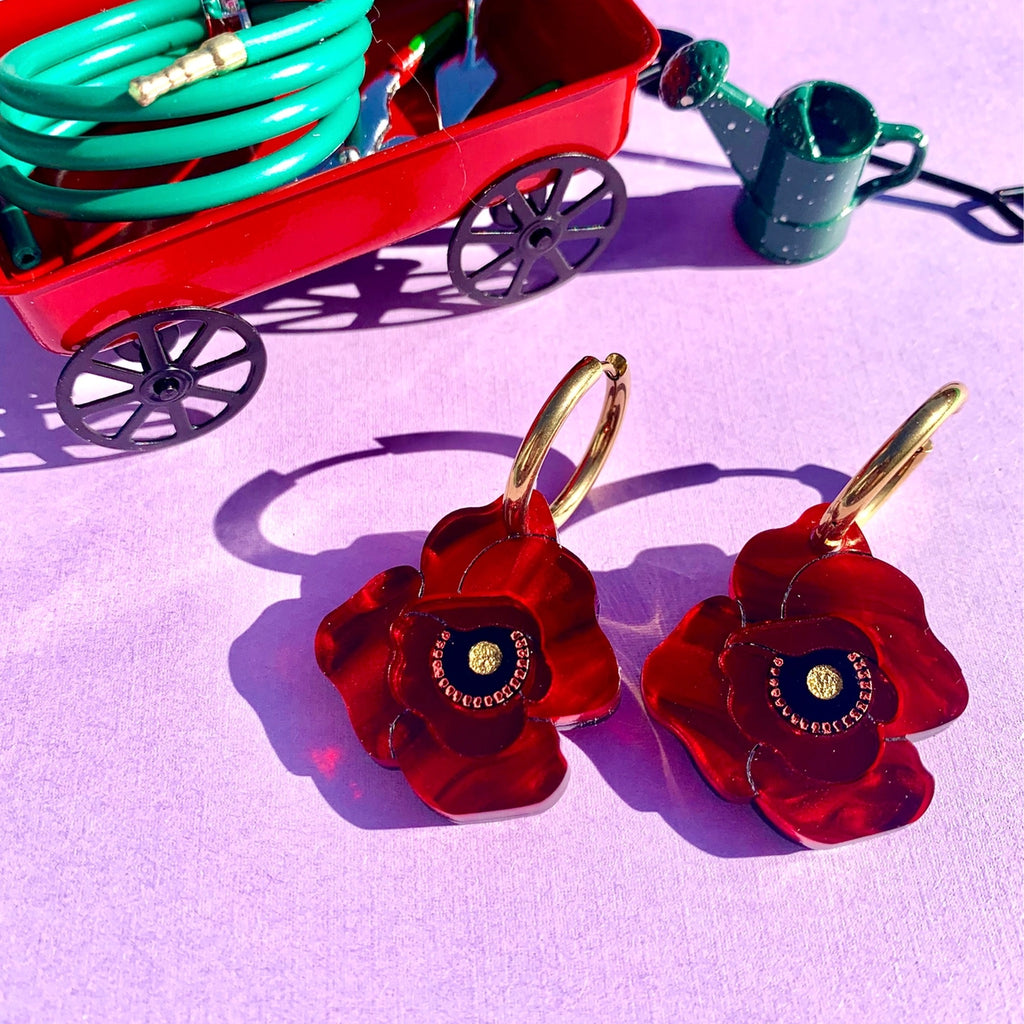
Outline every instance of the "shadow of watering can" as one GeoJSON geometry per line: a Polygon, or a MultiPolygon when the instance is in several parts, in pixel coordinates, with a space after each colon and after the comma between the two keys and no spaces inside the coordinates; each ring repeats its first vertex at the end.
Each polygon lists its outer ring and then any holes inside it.
{"type": "Polygon", "coordinates": [[[820,258],[835,249],[845,237],[853,210],[867,198],[910,182],[920,173],[928,145],[924,133],[915,126],[880,122],[869,100],[846,85],[825,81],[804,82],[784,92],[770,109],[725,79],[730,56],[724,44],[712,40],[690,41],[666,60],[658,89],[663,102],[674,109],[698,108],[743,182],[743,192],[733,214],[741,238],[759,254],[780,263],[800,263],[820,258]],[[896,172],[860,182],[873,147],[891,142],[906,142],[914,148],[910,162],[896,172]]]}

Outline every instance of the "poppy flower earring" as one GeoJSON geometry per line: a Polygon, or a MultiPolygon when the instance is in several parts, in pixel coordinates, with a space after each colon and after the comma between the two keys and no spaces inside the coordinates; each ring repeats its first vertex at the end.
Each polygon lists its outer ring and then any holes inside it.
{"type": "Polygon", "coordinates": [[[384,571],[323,620],[314,640],[318,663],[343,696],[356,734],[367,752],[381,765],[401,770],[417,795],[434,810],[456,821],[496,818],[543,811],[562,795],[568,767],[559,747],[558,730],[599,720],[614,711],[619,697],[619,672],[612,648],[597,623],[595,583],[584,563],[559,544],[556,531],[585,497],[611,451],[628,398],[628,369],[625,358],[613,353],[603,362],[589,356],[577,364],[556,388],[530,429],[514,461],[503,496],[484,507],[453,511],[436,525],[425,542],[419,569],[407,565],[384,571]],[[598,425],[586,455],[551,506],[534,488],[542,465],[563,422],[586,392],[602,379],[608,389],[598,425]]]}
{"type": "Polygon", "coordinates": [[[966,400],[964,386],[952,383],[935,394],[900,427],[828,507],[815,505],[790,526],[758,534],[741,550],[731,574],[730,597],[714,597],[696,606],[649,657],[642,672],[642,691],[649,712],[681,740],[707,782],[723,799],[752,804],[775,828],[794,841],[813,847],[834,845],[906,825],[924,814],[935,787],[911,740],[945,725],[963,712],[969,695],[959,666],[927,626],[921,594],[905,575],[872,555],[858,523],[867,520],[931,446],[930,434],[966,400]]]}

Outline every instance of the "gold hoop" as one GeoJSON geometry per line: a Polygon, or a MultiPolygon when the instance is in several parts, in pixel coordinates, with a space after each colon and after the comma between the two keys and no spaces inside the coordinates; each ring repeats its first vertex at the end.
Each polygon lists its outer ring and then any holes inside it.
{"type": "Polygon", "coordinates": [[[511,534],[524,534],[526,512],[542,466],[562,425],[582,398],[604,376],[607,382],[607,390],[599,421],[587,451],[563,489],[551,504],[550,509],[556,526],[563,525],[587,495],[609,455],[622,421],[628,398],[629,372],[626,358],[613,352],[603,363],[590,355],[581,360],[558,385],[532,424],[513,462],[504,494],[504,518],[511,534]]]}
{"type": "Polygon", "coordinates": [[[828,507],[814,533],[814,540],[827,547],[837,547],[854,522],[864,525],[905,479],[908,474],[932,448],[931,436],[947,418],[957,412],[967,398],[967,389],[962,383],[953,382],[935,392],[892,434],[828,507]]]}

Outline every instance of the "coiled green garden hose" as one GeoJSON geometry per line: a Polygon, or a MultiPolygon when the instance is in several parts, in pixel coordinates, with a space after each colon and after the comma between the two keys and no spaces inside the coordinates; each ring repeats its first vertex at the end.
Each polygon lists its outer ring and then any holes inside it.
{"type": "Polygon", "coordinates": [[[248,55],[245,66],[226,75],[196,82],[143,107],[128,95],[131,80],[157,72],[205,40],[206,28],[201,0],[138,0],[50,32],[15,48],[0,60],[0,193],[10,203],[39,215],[86,221],[142,220],[185,214],[251,197],[296,179],[317,167],[344,143],[358,119],[365,53],[372,36],[366,16],[373,0],[322,0],[310,3],[274,3],[250,8],[254,25],[237,33],[248,55]],[[165,165],[228,153],[305,128],[309,130],[269,155],[222,171],[186,180],[127,189],[77,189],[44,184],[28,177],[38,167],[78,171],[117,171],[165,165]],[[155,123],[153,128],[82,137],[97,125],[155,123]]]}

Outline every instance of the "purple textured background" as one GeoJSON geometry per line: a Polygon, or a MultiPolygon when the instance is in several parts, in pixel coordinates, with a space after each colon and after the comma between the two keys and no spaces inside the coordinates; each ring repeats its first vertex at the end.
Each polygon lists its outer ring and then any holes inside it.
{"type": "MultiPolygon", "coordinates": [[[[0,470],[3,613],[0,617],[0,1020],[364,1022],[931,1021],[1021,1021],[1021,248],[992,240],[987,217],[968,231],[958,199],[919,185],[864,206],[839,252],[808,268],[772,268],[745,252],[728,219],[738,185],[698,115],[674,115],[641,98],[619,166],[632,197],[623,231],[596,269],[550,297],[513,309],[449,316],[438,237],[403,244],[238,307],[265,327],[272,365],[260,395],[238,419],[200,442],[148,456],[81,462],[50,401],[61,360],[37,348],[6,306],[0,307],[0,470]],[[562,801],[541,817],[462,828],[444,824],[357,748],[341,703],[312,660],[311,637],[320,617],[380,568],[415,558],[425,531],[450,508],[489,501],[501,490],[517,442],[550,388],[581,355],[623,351],[634,368],[634,401],[604,478],[562,537],[595,571],[606,629],[622,660],[623,707],[608,723],[563,740],[573,777],[562,801]],[[936,439],[935,451],[867,531],[876,552],[919,583],[936,633],[960,659],[973,692],[965,717],[920,747],[938,786],[929,814],[902,832],[825,853],[797,851],[746,808],[723,804],[704,787],[678,743],[644,717],[637,698],[642,659],[693,602],[724,590],[732,557],[752,532],[785,523],[838,486],[932,389],[962,378],[973,396],[936,439]]],[[[872,99],[883,118],[920,124],[931,136],[929,167],[992,187],[1014,184],[1023,172],[1020,5],[783,0],[768,7],[645,0],[651,20],[728,42],[735,81],[766,102],[802,78],[849,81],[872,99]]],[[[552,478],[576,455],[592,422],[584,410],[561,438],[552,478]]]]}

